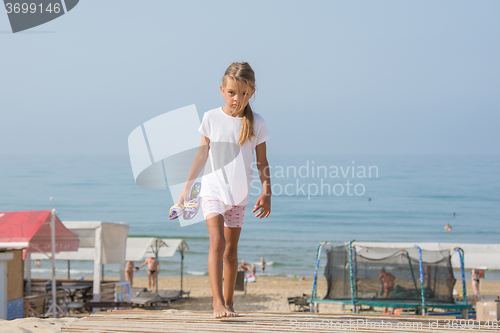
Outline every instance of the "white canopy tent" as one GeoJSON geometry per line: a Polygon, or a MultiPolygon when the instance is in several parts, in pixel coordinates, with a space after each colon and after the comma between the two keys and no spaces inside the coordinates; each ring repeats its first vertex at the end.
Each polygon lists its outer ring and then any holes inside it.
{"type": "Polygon", "coordinates": [[[160,238],[148,237],[127,237],[126,257],[126,261],[140,261],[148,257],[152,257],[156,258],[160,248],[167,248],[167,244],[163,242],[160,238]]]}
{"type": "MultiPolygon", "coordinates": [[[[500,244],[479,244],[457,243],[448,243],[426,242],[419,243],[409,242],[360,242],[356,241],[353,243],[355,246],[366,247],[393,248],[410,248],[416,245],[418,246],[423,250],[433,250],[431,251],[452,249],[458,247],[464,250],[464,269],[471,269],[500,270],[500,261],[497,259],[500,258],[500,244]]],[[[453,268],[460,269],[460,260],[458,255],[453,255],[453,251],[451,259],[453,268]]]]}
{"type": "MultiPolygon", "coordinates": [[[[101,269],[103,264],[120,264],[120,281],[125,281],[125,255],[127,238],[129,229],[129,225],[125,223],[119,222],[81,221],[72,221],[70,222],[62,222],[65,227],[79,236],[80,242],[78,251],[74,252],[60,252],[55,255],[55,259],[64,260],[94,260],[93,302],[100,302],[100,286],[102,275],[101,269]]],[[[41,254],[33,253],[31,259],[47,259],[47,257],[41,254]]]]}
{"type": "MultiPolygon", "coordinates": [[[[181,255],[181,283],[180,290],[182,296],[183,280],[183,268],[184,250],[189,249],[186,243],[183,239],[174,239],[147,237],[127,237],[126,261],[140,261],[147,257],[164,258],[174,257],[175,253],[179,251],[181,255]]],[[[156,289],[158,289],[158,284],[156,280],[156,289]]]]}

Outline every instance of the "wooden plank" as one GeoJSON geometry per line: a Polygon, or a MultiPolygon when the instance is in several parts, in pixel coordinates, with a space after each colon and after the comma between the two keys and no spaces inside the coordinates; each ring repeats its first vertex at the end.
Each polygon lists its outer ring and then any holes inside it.
{"type": "Polygon", "coordinates": [[[5,252],[10,252],[14,254],[13,260],[7,262],[7,301],[18,299],[23,297],[24,291],[24,262],[22,258],[22,250],[8,250],[5,252]]]}
{"type": "MultiPolygon", "coordinates": [[[[193,312],[171,310],[163,311],[158,310],[152,311],[122,310],[116,311],[101,312],[74,322],[61,331],[66,333],[87,332],[94,332],[153,333],[166,331],[171,332],[189,332],[193,331],[202,332],[288,332],[292,331],[299,332],[335,331],[340,332],[385,332],[389,333],[400,332],[419,332],[428,333],[437,331],[442,332],[455,332],[461,328],[446,329],[446,319],[440,318],[408,316],[352,315],[277,313],[244,312],[238,317],[214,319],[211,312],[193,312]],[[360,320],[357,327],[350,323],[360,320]],[[429,326],[430,321],[434,326],[429,326]]],[[[476,320],[475,322],[474,332],[491,332],[491,329],[478,328],[476,320]]]]}

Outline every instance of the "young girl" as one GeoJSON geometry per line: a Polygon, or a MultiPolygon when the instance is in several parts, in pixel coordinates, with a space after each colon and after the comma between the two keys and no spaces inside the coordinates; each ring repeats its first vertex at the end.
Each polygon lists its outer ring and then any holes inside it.
{"type": "Polygon", "coordinates": [[[237,316],[234,310],[233,297],[238,266],[237,248],[252,179],[255,150],[257,161],[257,165],[263,190],[256,202],[252,212],[262,219],[269,216],[271,204],[271,187],[266,154],[266,141],[270,138],[264,119],[252,110],[248,103],[255,91],[255,78],[253,70],[247,62],[233,63],[225,71],[220,89],[225,102],[224,106],[205,113],[199,130],[202,135],[199,149],[195,157],[186,183],[178,201],[179,206],[188,201],[191,187],[206,163],[201,189],[202,205],[203,213],[207,224],[210,240],[208,260],[209,279],[213,296],[214,318],[237,316]],[[224,293],[222,286],[224,277],[224,293]]]}

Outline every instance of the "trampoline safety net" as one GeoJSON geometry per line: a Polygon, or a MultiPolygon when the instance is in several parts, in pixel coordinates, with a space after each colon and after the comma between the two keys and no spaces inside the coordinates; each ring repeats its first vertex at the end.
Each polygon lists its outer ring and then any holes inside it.
{"type": "MultiPolygon", "coordinates": [[[[396,249],[354,246],[353,251],[353,281],[354,299],[359,300],[372,301],[421,300],[420,266],[418,249],[414,248],[396,249]]],[[[452,271],[450,251],[430,251],[422,250],[422,257],[424,276],[424,291],[426,300],[453,303],[453,288],[456,282],[452,271]]],[[[332,247],[327,253],[327,264],[325,270],[325,275],[328,285],[328,290],[325,299],[351,300],[351,290],[349,256],[349,245],[332,247]]]]}

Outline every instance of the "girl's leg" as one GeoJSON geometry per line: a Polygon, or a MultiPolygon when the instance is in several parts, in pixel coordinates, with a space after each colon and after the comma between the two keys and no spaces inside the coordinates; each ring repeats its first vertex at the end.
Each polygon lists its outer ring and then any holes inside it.
{"type": "Polygon", "coordinates": [[[223,255],[226,245],[224,234],[224,219],[221,214],[211,217],[206,219],[207,226],[209,233],[210,243],[209,248],[208,263],[209,279],[213,296],[214,318],[226,317],[226,310],[222,290],[223,255]]]}
{"type": "Polygon", "coordinates": [[[224,254],[224,294],[225,304],[228,311],[229,316],[236,316],[233,306],[233,297],[237,273],[238,267],[238,263],[237,250],[239,238],[241,231],[241,227],[230,228],[228,227],[224,227],[224,233],[226,244],[224,254]]]}

